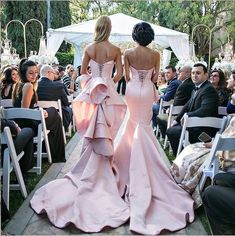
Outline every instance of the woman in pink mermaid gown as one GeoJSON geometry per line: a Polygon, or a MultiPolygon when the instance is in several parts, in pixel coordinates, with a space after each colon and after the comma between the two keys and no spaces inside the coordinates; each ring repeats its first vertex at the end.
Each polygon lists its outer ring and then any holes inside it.
{"type": "Polygon", "coordinates": [[[136,25],[133,30],[132,37],[137,42],[138,46],[125,52],[124,59],[127,84],[126,95],[126,101],[129,112],[129,118],[125,130],[121,139],[116,148],[113,160],[113,164],[116,174],[120,195],[125,195],[126,199],[130,207],[130,230],[143,234],[158,234],[163,230],[175,231],[184,228],[188,222],[192,222],[194,218],[193,201],[188,193],[182,189],[176,184],[164,162],[158,150],[161,148],[154,134],[150,123],[152,115],[152,105],[156,98],[156,94],[155,87],[152,81],[156,82],[158,74],[160,59],[159,53],[155,52],[146,46],[154,39],[154,32],[149,24],[143,22],[136,25]]]}
{"type": "Polygon", "coordinates": [[[84,137],[84,141],[80,158],[71,171],[61,179],[57,179],[47,184],[36,191],[30,202],[32,207],[38,214],[46,212],[51,223],[60,228],[72,223],[78,228],[86,232],[97,232],[106,226],[117,227],[126,222],[129,218],[129,207],[120,196],[117,188],[116,179],[112,170],[111,161],[114,152],[113,147],[113,141],[126,113],[126,106],[117,93],[113,83],[121,79],[122,73],[121,54],[120,49],[109,43],[108,39],[111,29],[111,22],[108,17],[102,16],[97,21],[96,25],[94,42],[86,48],[84,55],[81,71],[81,83],[83,90],[79,96],[73,102],[73,113],[75,117],[76,125],[78,133],[84,137]],[[117,72],[113,80],[111,77],[114,64],[116,65],[117,72]],[[92,76],[88,75],[86,69],[90,61],[92,76]]]}

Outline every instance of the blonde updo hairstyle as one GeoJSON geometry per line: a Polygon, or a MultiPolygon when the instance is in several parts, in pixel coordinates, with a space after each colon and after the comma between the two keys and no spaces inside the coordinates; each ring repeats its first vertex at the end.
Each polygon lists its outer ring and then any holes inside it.
{"type": "Polygon", "coordinates": [[[109,38],[111,30],[111,21],[109,17],[107,16],[100,16],[97,21],[95,26],[94,41],[97,43],[107,40],[109,38]]]}

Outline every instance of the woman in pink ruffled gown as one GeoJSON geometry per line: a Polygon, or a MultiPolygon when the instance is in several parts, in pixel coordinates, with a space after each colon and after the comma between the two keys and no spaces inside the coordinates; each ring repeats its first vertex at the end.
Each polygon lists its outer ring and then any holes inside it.
{"type": "Polygon", "coordinates": [[[125,195],[126,199],[130,206],[130,230],[143,234],[158,234],[163,230],[175,231],[184,228],[188,222],[192,222],[194,218],[193,201],[188,193],[182,189],[176,184],[164,162],[159,152],[160,147],[153,132],[151,125],[152,109],[152,105],[156,98],[156,93],[154,83],[157,79],[159,69],[160,59],[159,53],[152,50],[146,46],[154,40],[154,34],[153,30],[149,24],[143,22],[136,25],[133,30],[132,36],[138,45],[134,48],[127,50],[124,56],[125,70],[127,83],[126,96],[126,100],[129,112],[129,118],[123,135],[115,151],[113,163],[117,178],[120,195],[125,195]]]}
{"type": "Polygon", "coordinates": [[[86,232],[97,232],[106,226],[117,227],[126,222],[129,218],[129,205],[120,197],[116,182],[116,179],[112,170],[111,161],[114,152],[113,145],[113,141],[126,113],[126,106],[117,93],[113,83],[121,79],[122,73],[121,54],[120,49],[111,44],[108,40],[111,30],[111,22],[108,17],[102,16],[97,21],[95,29],[95,34],[94,43],[88,46],[85,50],[81,71],[81,85],[83,89],[81,93],[73,102],[73,112],[76,122],[77,132],[84,137],[84,141],[80,158],[73,168],[64,178],[55,180],[49,183],[36,191],[30,203],[33,209],[38,213],[46,212],[51,223],[60,228],[72,223],[78,228],[86,232]],[[113,79],[111,77],[114,64],[116,65],[117,72],[113,79]],[[92,76],[88,75],[87,71],[88,63],[90,63],[92,76]]]}

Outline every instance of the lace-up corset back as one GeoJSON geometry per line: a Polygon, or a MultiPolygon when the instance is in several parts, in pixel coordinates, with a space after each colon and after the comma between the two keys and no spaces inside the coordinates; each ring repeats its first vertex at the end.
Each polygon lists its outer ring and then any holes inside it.
{"type": "Polygon", "coordinates": [[[114,64],[114,62],[113,60],[106,62],[102,64],[98,63],[95,61],[91,59],[90,62],[92,76],[95,77],[110,78],[111,78],[114,64]]]}
{"type": "Polygon", "coordinates": [[[131,76],[132,82],[134,79],[134,81],[143,83],[149,81],[147,82],[151,81],[153,70],[153,68],[148,70],[138,70],[133,67],[130,67],[131,71],[131,76]]]}

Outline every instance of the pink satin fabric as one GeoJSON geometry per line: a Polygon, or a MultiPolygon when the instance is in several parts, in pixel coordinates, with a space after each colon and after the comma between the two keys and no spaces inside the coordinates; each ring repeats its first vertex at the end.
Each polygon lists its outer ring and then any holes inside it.
{"type": "Polygon", "coordinates": [[[194,219],[193,201],[190,195],[182,189],[176,184],[158,151],[161,147],[157,141],[150,124],[152,116],[152,105],[156,95],[151,80],[153,70],[137,70],[131,66],[131,80],[128,82],[126,92],[126,100],[130,115],[123,135],[115,150],[113,165],[116,171],[116,176],[118,184],[120,195],[126,194],[126,200],[130,205],[130,229],[141,234],[158,234],[163,230],[175,231],[184,228],[188,222],[192,222],[194,219]]]}

